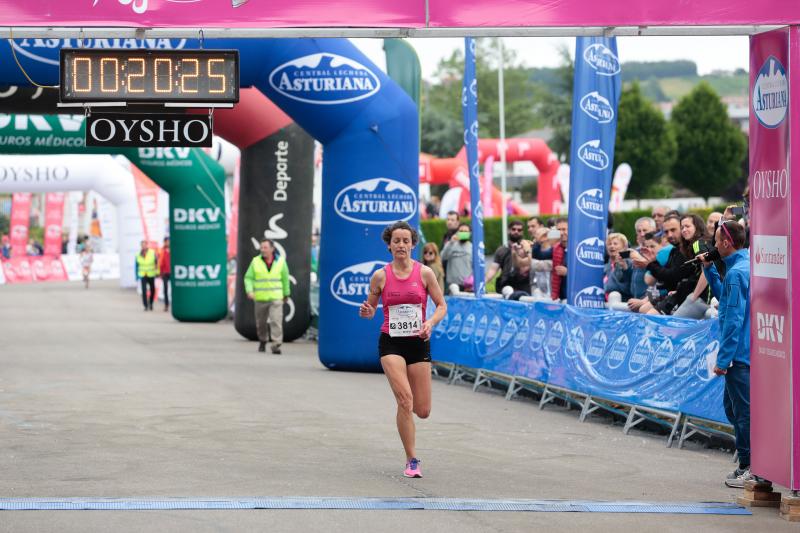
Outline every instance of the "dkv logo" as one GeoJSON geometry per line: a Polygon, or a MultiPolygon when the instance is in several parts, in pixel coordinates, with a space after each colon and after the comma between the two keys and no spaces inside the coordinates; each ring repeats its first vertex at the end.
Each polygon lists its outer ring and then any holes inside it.
{"type": "Polygon", "coordinates": [[[191,148],[186,147],[184,148],[172,148],[168,147],[164,148],[160,147],[147,147],[138,149],[138,154],[141,159],[188,159],[191,153],[191,148]]]}
{"type": "Polygon", "coordinates": [[[600,75],[605,76],[612,76],[620,73],[620,62],[616,55],[605,45],[601,43],[594,43],[584,49],[583,57],[584,61],[600,75]]]}
{"type": "Polygon", "coordinates": [[[780,315],[757,312],[757,339],[774,343],[782,343],[784,333],[785,315],[780,315]]]}
{"type": "Polygon", "coordinates": [[[585,142],[578,150],[578,156],[581,161],[592,169],[599,170],[605,170],[609,165],[609,155],[600,148],[600,139],[596,139],[585,142]]]}
{"type": "MultiPolygon", "coordinates": [[[[65,48],[112,49],[139,49],[166,50],[183,49],[186,43],[186,39],[127,39],[123,38],[101,39],[38,39],[25,39],[10,41],[15,51],[19,54],[44,64],[58,66],[60,49],[65,48]]],[[[94,0],[96,5],[99,0],[94,0]]],[[[146,10],[146,0],[143,0],[145,4],[146,10]]],[[[121,0],[124,4],[125,0],[121,0]]]]}
{"type": "Polygon", "coordinates": [[[605,211],[604,206],[604,197],[602,189],[598,188],[593,188],[583,192],[577,197],[576,204],[578,210],[588,217],[597,220],[601,220],[605,211]]]}
{"type": "Polygon", "coordinates": [[[176,280],[182,280],[201,281],[214,280],[218,279],[221,269],[221,265],[175,265],[173,271],[176,280]]]}
{"type": "Polygon", "coordinates": [[[404,183],[388,178],[376,178],[358,182],[341,190],[334,199],[334,207],[339,216],[352,222],[379,225],[384,225],[399,221],[406,221],[411,219],[416,212],[417,206],[417,199],[414,190],[404,183]]]}
{"type": "MultiPolygon", "coordinates": [[[[579,262],[586,266],[593,268],[604,268],[604,263],[605,245],[603,241],[596,237],[591,237],[581,241],[576,248],[576,256],[579,262]]],[[[602,297],[605,298],[605,293],[602,297]]]]}
{"type": "Polygon", "coordinates": [[[371,261],[352,265],[341,270],[334,275],[330,286],[331,294],[339,301],[345,304],[359,307],[368,296],[370,280],[374,272],[384,267],[387,263],[382,261],[371,261]]]}
{"type": "Polygon", "coordinates": [[[577,307],[590,308],[596,308],[601,309],[605,308],[605,293],[602,287],[591,286],[583,289],[576,294],[575,300],[575,304],[577,307]]]}
{"type": "Polygon", "coordinates": [[[273,70],[269,77],[269,84],[279,93],[294,100],[312,104],[330,105],[347,103],[365,99],[377,93],[381,85],[379,77],[365,66],[354,60],[340,55],[329,53],[318,53],[309,55],[287,62],[273,70]]]}
{"type": "Polygon", "coordinates": [[[173,210],[173,221],[176,223],[217,223],[221,216],[221,209],[217,207],[218,208],[191,208],[187,209],[177,208],[173,210]]]}
{"type": "Polygon", "coordinates": [[[580,109],[590,117],[601,124],[611,123],[615,115],[614,110],[609,100],[602,96],[596,90],[583,96],[579,103],[580,109]]]}
{"type": "Polygon", "coordinates": [[[789,103],[788,84],[784,67],[774,56],[769,56],[759,71],[754,84],[752,98],[752,104],[753,110],[759,122],[764,126],[771,129],[779,126],[786,117],[789,103]]]}

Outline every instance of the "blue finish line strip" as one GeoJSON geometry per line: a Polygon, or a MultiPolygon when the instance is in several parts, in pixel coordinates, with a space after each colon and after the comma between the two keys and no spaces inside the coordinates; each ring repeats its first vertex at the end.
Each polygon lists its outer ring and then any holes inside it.
{"type": "Polygon", "coordinates": [[[140,499],[88,498],[12,498],[0,499],[0,510],[13,511],[36,510],[62,511],[69,510],[229,510],[249,509],[392,510],[473,511],[549,512],[647,513],[670,514],[733,515],[752,515],[749,510],[736,504],[719,502],[684,503],[676,502],[618,502],[551,500],[503,500],[436,498],[347,498],[325,497],[264,497],[260,498],[144,498],[140,499]]]}

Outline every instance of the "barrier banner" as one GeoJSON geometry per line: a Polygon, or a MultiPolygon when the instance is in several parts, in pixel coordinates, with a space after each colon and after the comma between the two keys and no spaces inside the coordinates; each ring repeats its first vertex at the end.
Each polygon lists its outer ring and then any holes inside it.
{"type": "Polygon", "coordinates": [[[5,279],[7,284],[25,283],[29,283],[33,281],[33,276],[30,263],[27,257],[16,257],[2,262],[2,267],[4,271],[5,279]]]}
{"type": "Polygon", "coordinates": [[[569,227],[567,263],[567,302],[578,307],[604,308],[605,303],[603,277],[605,258],[605,243],[616,131],[616,119],[620,89],[620,67],[615,38],[578,37],[576,47],[571,147],[571,169],[568,214],[569,227]]]}
{"type": "Polygon", "coordinates": [[[797,50],[797,31],[786,28],[752,36],[750,40],[750,87],[751,103],[749,127],[750,184],[751,276],[751,457],[753,473],[793,489],[800,488],[800,440],[798,436],[798,414],[797,355],[793,350],[793,307],[791,272],[800,275],[796,270],[790,235],[800,201],[800,191],[792,188],[791,165],[796,148],[791,148],[790,139],[800,123],[790,118],[789,91],[797,95],[798,68],[790,68],[797,60],[789,50],[791,45],[797,50]]]}
{"type": "Polygon", "coordinates": [[[646,316],[538,302],[531,304],[501,300],[447,297],[449,316],[434,329],[431,345],[433,359],[479,369],[491,370],[528,378],[611,400],[682,413],[728,424],[723,407],[724,380],[715,377],[712,371],[719,346],[717,320],[702,321],[656,316],[646,316]]]}
{"type": "Polygon", "coordinates": [[[42,256],[29,258],[30,268],[32,276],[32,280],[36,282],[51,281],[67,281],[68,279],[66,271],[62,263],[59,255],[55,257],[42,256]]]}
{"type": "Polygon", "coordinates": [[[470,201],[471,207],[472,253],[472,262],[474,282],[474,292],[477,297],[483,296],[485,289],[485,252],[483,219],[484,215],[480,189],[480,167],[478,159],[478,118],[477,114],[478,98],[475,53],[475,39],[467,37],[465,41],[465,65],[462,92],[462,106],[465,144],[469,171],[470,201]]]}
{"type": "Polygon", "coordinates": [[[63,217],[65,194],[60,192],[51,192],[45,194],[45,215],[44,248],[44,255],[50,257],[60,257],[62,250],[63,217]]]}
{"type": "MultiPolygon", "coordinates": [[[[90,273],[90,280],[111,280],[120,278],[120,256],[117,254],[94,253],[90,273]]],[[[72,281],[82,281],[83,277],[80,256],[79,254],[66,254],[61,256],[61,262],[63,265],[67,280],[72,281]]],[[[162,294],[159,289],[158,294],[162,294]]]]}
{"type": "Polygon", "coordinates": [[[27,247],[29,231],[31,200],[31,193],[14,193],[12,196],[12,206],[10,216],[10,236],[9,243],[11,247],[11,257],[23,257],[27,255],[27,247]]]}

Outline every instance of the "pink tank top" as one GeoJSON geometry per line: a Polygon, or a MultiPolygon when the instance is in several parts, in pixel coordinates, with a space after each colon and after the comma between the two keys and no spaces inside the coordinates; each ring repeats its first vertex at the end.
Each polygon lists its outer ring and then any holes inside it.
{"type": "Polygon", "coordinates": [[[413,261],[412,271],[408,278],[403,279],[397,278],[394,274],[390,264],[385,265],[386,278],[381,297],[384,319],[380,332],[389,334],[389,307],[394,305],[403,304],[421,304],[423,320],[426,315],[427,296],[427,292],[422,280],[421,273],[421,263],[413,261]]]}

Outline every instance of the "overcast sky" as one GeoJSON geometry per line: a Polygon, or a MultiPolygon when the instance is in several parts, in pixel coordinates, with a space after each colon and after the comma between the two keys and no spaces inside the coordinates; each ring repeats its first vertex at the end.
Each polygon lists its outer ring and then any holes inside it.
{"type": "MultiPolygon", "coordinates": [[[[716,70],[734,70],[738,68],[748,69],[749,61],[748,37],[618,37],[617,42],[620,61],[650,61],[687,59],[695,62],[701,75],[716,70]]],[[[556,49],[562,43],[567,45],[574,52],[575,38],[551,38],[537,37],[535,38],[504,38],[505,47],[516,51],[518,61],[526,66],[539,67],[550,67],[557,66],[559,61],[556,49]]],[[[423,78],[431,79],[440,60],[449,57],[453,50],[463,47],[463,38],[421,38],[408,40],[416,49],[421,62],[423,78]]],[[[382,39],[353,39],[356,45],[377,64],[385,69],[385,61],[382,49],[382,39]]]]}

